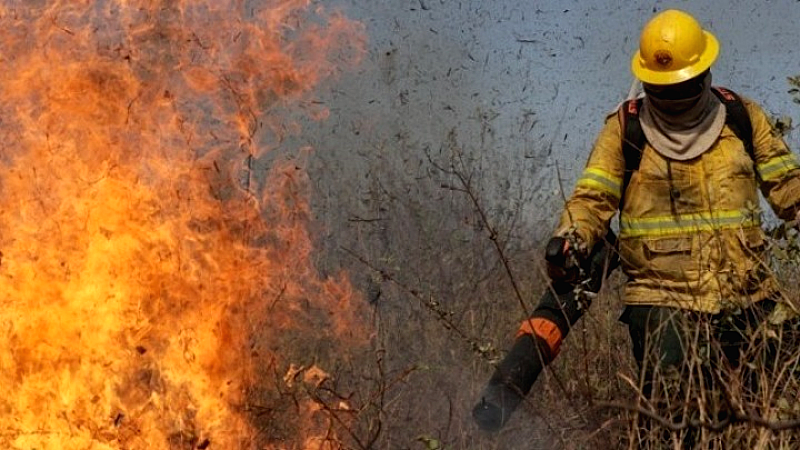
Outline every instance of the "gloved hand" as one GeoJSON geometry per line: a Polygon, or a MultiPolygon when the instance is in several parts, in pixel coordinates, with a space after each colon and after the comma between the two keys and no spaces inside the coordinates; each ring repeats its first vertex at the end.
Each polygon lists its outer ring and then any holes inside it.
{"type": "Polygon", "coordinates": [[[578,279],[579,271],[575,250],[571,248],[570,240],[564,237],[557,236],[551,238],[547,245],[545,258],[547,265],[547,272],[552,281],[557,282],[572,282],[578,279]]]}

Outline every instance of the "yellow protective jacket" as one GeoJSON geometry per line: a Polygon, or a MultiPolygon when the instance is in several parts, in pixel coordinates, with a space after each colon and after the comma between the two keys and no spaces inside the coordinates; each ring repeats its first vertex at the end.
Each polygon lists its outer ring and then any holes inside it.
{"type": "MultiPolygon", "coordinates": [[[[623,269],[628,278],[624,292],[624,303],[672,306],[706,312],[718,312],[728,304],[746,305],[764,299],[777,291],[777,285],[764,261],[765,242],[760,220],[758,187],[780,219],[791,220],[800,204],[800,165],[779,134],[774,131],[763,110],[748,98],[742,98],[753,127],[754,161],[731,129],[726,125],[712,147],[700,156],[688,161],[671,160],[660,155],[649,144],[644,147],[638,171],[633,173],[625,193],[620,219],[619,248],[623,269]]],[[[590,246],[604,235],[619,206],[625,165],[619,114],[609,115],[594,146],[584,171],[562,215],[555,235],[562,235],[571,228],[590,246]]]]}

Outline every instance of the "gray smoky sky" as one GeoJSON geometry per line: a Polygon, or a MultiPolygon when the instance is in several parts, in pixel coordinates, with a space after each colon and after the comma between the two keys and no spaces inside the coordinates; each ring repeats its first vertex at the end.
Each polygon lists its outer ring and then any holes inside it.
{"type": "MultiPolygon", "coordinates": [[[[336,173],[350,189],[360,189],[354,178],[365,168],[363,159],[374,158],[376,146],[385,146],[399,135],[405,145],[405,159],[423,159],[422,149],[437,150],[450,133],[455,132],[463,149],[479,153],[487,196],[502,202],[504,183],[529,191],[522,207],[526,223],[550,228],[555,220],[553,213],[560,204],[558,173],[568,194],[583,165],[605,114],[627,95],[633,80],[629,67],[631,56],[638,44],[639,30],[655,12],[674,7],[690,12],[721,40],[721,55],[712,70],[715,82],[757,100],[773,115],[797,115],[798,107],[792,102],[786,77],[800,73],[796,25],[800,20],[800,2],[731,0],[723,5],[715,1],[619,2],[604,0],[572,1],[330,0],[325,7],[339,9],[348,17],[362,22],[367,29],[369,54],[361,65],[339,79],[324,99],[333,114],[305,135],[327,167],[342,164],[348,169],[336,173]]],[[[793,150],[798,147],[795,134],[787,137],[793,150]]]]}

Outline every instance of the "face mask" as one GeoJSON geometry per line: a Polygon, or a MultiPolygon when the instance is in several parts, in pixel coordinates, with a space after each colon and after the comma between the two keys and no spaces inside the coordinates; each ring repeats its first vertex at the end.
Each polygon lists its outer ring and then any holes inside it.
{"type": "Polygon", "coordinates": [[[645,86],[646,92],[640,117],[642,129],[652,147],[659,153],[667,158],[684,161],[694,158],[711,148],[725,124],[725,107],[711,90],[711,76],[709,70],[697,77],[678,84],[667,86],[645,86]]]}
{"type": "Polygon", "coordinates": [[[710,88],[711,82],[711,76],[710,71],[706,71],[696,77],[674,85],[661,85],[643,84],[644,90],[650,101],[657,109],[664,113],[672,115],[677,115],[689,110],[702,98],[706,90],[710,88]]]}

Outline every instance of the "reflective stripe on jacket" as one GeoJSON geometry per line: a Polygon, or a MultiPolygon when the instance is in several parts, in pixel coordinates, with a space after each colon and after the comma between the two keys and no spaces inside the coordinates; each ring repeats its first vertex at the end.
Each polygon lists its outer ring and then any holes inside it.
{"type": "MultiPolygon", "coordinates": [[[[777,215],[784,220],[793,220],[800,197],[800,165],[778,133],[774,132],[763,110],[745,97],[744,102],[752,124],[755,164],[734,132],[726,125],[714,145],[699,157],[688,161],[668,160],[646,143],[639,167],[628,184],[620,220],[620,252],[623,268],[628,278],[624,293],[624,303],[673,306],[707,312],[718,312],[726,303],[747,304],[761,300],[774,293],[778,286],[764,261],[765,240],[761,229],[758,188],[762,192],[777,215]]],[[[562,215],[556,234],[562,234],[572,228],[591,246],[603,236],[620,203],[625,163],[622,154],[620,122],[617,114],[609,116],[595,144],[585,169],[562,215]]]]}

